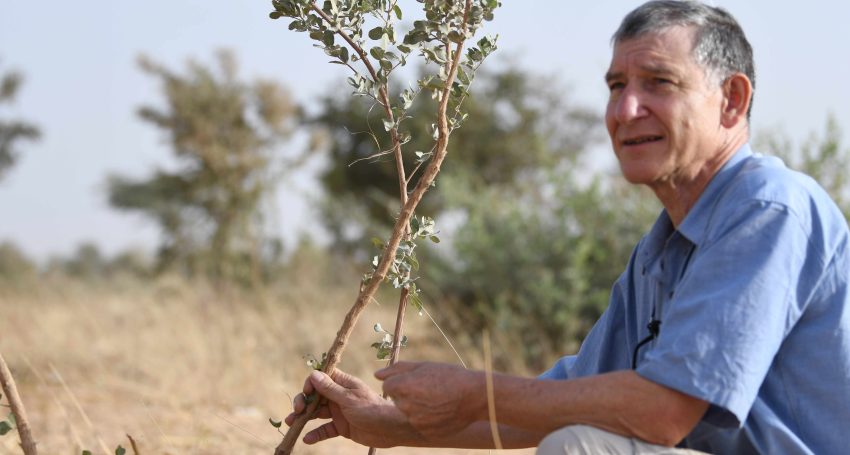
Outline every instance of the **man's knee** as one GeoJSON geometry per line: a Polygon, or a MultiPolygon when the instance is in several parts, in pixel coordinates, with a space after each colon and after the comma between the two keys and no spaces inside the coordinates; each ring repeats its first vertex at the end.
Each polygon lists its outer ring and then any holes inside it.
{"type": "Polygon", "coordinates": [[[587,455],[632,453],[630,439],[589,426],[581,425],[574,425],[559,429],[545,437],[537,448],[536,455],[587,455]]]}

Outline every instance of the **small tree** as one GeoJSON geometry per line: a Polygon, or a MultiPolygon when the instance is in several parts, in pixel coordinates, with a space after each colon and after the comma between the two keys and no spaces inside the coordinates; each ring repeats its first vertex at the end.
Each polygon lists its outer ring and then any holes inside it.
{"type": "MultiPolygon", "coordinates": [[[[321,6],[313,0],[273,0],[272,19],[288,17],[293,19],[289,26],[291,30],[308,33],[335,63],[348,67],[354,75],[348,79],[356,95],[370,99],[382,115],[383,129],[389,133],[389,141],[383,143],[374,135],[375,151],[372,157],[391,156],[395,164],[400,209],[391,233],[386,241],[376,239],[375,244],[382,252],[372,260],[372,270],[364,275],[358,296],[330,349],[316,366],[329,374],[333,372],[361,312],[371,300],[382,282],[387,281],[400,290],[399,311],[394,332],[377,345],[379,354],[389,354],[391,362],[396,359],[404,338],[401,334],[405,308],[408,302],[419,304],[419,293],[411,274],[419,267],[415,255],[416,240],[424,237],[437,241],[433,218],[413,215],[417,206],[434,181],[447,154],[450,134],[463,123],[467,116],[462,107],[474,74],[481,63],[495,48],[495,39],[484,37],[464,53],[464,45],[493,13],[499,2],[495,0],[422,0],[424,19],[413,21],[413,28],[405,34],[397,33],[396,24],[403,19],[403,10],[396,0],[326,0],[321,6]],[[406,147],[413,135],[403,125],[415,100],[423,91],[430,94],[436,105],[429,133],[433,143],[428,149],[418,150],[406,147]],[[418,51],[433,73],[419,80],[417,86],[403,90],[397,99],[390,94],[390,77],[394,70],[405,64],[414,51],[418,51]]],[[[277,455],[290,453],[302,429],[318,408],[319,400],[314,398],[305,412],[290,428],[276,451],[277,455]]]]}
{"type": "MultiPolygon", "coordinates": [[[[5,115],[0,118],[0,180],[6,172],[15,162],[18,155],[17,145],[22,140],[36,140],[41,136],[38,128],[32,124],[18,119],[7,119],[5,115]]],[[[11,71],[4,74],[0,73],[0,109],[13,102],[23,82],[23,76],[19,73],[11,71]]]]}
{"type": "MultiPolygon", "coordinates": [[[[159,224],[164,235],[159,254],[160,269],[176,266],[191,275],[201,273],[214,279],[254,281],[259,277],[260,250],[263,244],[261,206],[263,199],[271,194],[282,171],[273,169],[276,147],[290,136],[299,113],[285,88],[266,79],[247,84],[238,79],[236,59],[231,52],[219,51],[217,72],[191,60],[186,74],[178,74],[145,57],[139,58],[140,68],[161,80],[167,104],[163,110],[148,105],[139,109],[139,117],[164,131],[180,166],[174,171],[159,169],[151,177],[139,180],[121,176],[111,176],[108,181],[109,203],[118,209],[139,211],[159,224]]],[[[296,162],[289,162],[282,169],[294,166],[296,162]]]]}
{"type": "Polygon", "coordinates": [[[850,179],[847,175],[847,169],[850,169],[850,148],[842,142],[842,131],[834,115],[828,115],[825,124],[823,136],[812,132],[804,143],[797,148],[787,136],[780,131],[762,131],[756,139],[757,149],[779,156],[791,167],[799,170],[814,178],[830,195],[845,215],[846,219],[850,222],[850,179]]]}

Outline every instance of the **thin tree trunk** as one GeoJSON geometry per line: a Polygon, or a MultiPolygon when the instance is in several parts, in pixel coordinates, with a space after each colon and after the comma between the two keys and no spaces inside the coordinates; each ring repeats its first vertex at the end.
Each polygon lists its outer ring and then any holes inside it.
{"type": "Polygon", "coordinates": [[[16,422],[16,426],[21,442],[20,444],[23,451],[24,455],[37,455],[36,443],[32,436],[25,409],[18,393],[14,380],[2,354],[0,354],[0,385],[2,385],[2,389],[7,398],[16,422]]]}

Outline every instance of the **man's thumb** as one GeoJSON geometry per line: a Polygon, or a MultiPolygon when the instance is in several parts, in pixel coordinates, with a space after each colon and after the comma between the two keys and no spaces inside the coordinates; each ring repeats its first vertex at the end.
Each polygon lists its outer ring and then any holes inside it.
{"type": "Polygon", "coordinates": [[[338,401],[344,398],[345,389],[332,380],[328,375],[320,371],[314,371],[310,374],[309,378],[316,392],[332,401],[338,401]]]}

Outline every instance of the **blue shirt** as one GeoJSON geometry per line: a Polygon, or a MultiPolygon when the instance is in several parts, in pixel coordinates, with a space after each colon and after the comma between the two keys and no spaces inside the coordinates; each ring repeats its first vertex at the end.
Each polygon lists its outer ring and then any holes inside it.
{"type": "Polygon", "coordinates": [[[787,169],[779,159],[755,155],[745,145],[719,170],[677,230],[665,212],[637,246],[624,273],[613,286],[609,307],[588,335],[577,355],[561,358],[541,379],[566,379],[631,368],[633,351],[649,333],[647,323],[654,318],[661,321],[659,336],[638,349],[636,372],[642,377],[711,403],[708,412],[681,445],[717,454],[845,454],[850,448],[850,253],[847,221],[823,189],[807,176],[787,169]]]}

